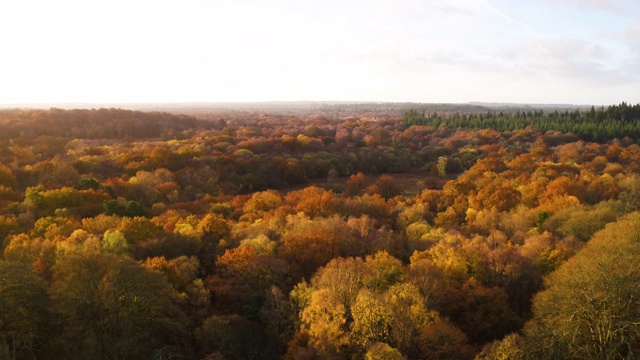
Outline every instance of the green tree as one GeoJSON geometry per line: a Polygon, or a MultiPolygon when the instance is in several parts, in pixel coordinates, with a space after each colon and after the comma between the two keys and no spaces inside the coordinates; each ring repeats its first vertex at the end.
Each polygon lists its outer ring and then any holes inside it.
{"type": "Polygon", "coordinates": [[[103,205],[104,213],[107,215],[124,215],[125,213],[126,205],[121,204],[118,200],[114,199],[110,199],[112,200],[105,200],[103,201],[103,205]]]}
{"type": "Polygon", "coordinates": [[[146,211],[144,209],[140,204],[135,201],[128,201],[124,210],[124,215],[130,217],[142,217],[147,215],[146,211]]]}
{"type": "Polygon", "coordinates": [[[100,188],[100,184],[95,178],[91,177],[87,178],[84,178],[80,179],[76,185],[76,189],[81,190],[85,190],[92,189],[96,190],[100,188]]]}
{"type": "Polygon", "coordinates": [[[129,255],[133,252],[129,245],[126,238],[123,233],[117,230],[106,230],[103,236],[102,249],[107,252],[109,252],[120,255],[129,255]]]}

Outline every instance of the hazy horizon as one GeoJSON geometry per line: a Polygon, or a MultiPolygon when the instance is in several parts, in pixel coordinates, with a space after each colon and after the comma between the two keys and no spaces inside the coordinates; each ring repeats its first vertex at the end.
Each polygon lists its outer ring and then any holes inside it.
{"type": "Polygon", "coordinates": [[[584,108],[592,106],[605,106],[616,105],[620,103],[610,104],[578,104],[546,103],[521,103],[499,102],[478,102],[442,103],[387,101],[345,101],[333,100],[319,101],[307,100],[285,101],[276,100],[272,101],[237,101],[215,102],[115,102],[111,103],[103,102],[92,102],[28,103],[0,104],[0,109],[48,109],[52,108],[67,109],[81,109],[118,108],[136,110],[175,109],[195,109],[200,108],[223,109],[245,108],[250,107],[258,109],[277,108],[294,108],[298,106],[304,107],[342,105],[394,105],[401,107],[416,105],[416,107],[425,107],[441,105],[450,106],[478,106],[490,108],[506,107],[521,108],[541,108],[545,107],[554,108],[584,108]]]}
{"type": "Polygon", "coordinates": [[[27,0],[0,5],[0,38],[8,51],[0,60],[0,104],[5,107],[33,104],[59,105],[72,104],[143,104],[313,102],[413,102],[435,104],[489,103],[605,105],[640,102],[640,0],[538,0],[527,2],[492,0],[420,1],[416,0],[344,1],[279,0],[264,2],[253,0],[180,1],[120,0],[98,4],[75,0],[48,1],[27,0]]]}

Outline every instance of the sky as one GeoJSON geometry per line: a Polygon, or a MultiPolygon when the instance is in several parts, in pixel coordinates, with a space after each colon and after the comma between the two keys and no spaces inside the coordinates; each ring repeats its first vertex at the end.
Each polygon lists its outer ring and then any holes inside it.
{"type": "Polygon", "coordinates": [[[243,0],[118,0],[102,1],[80,0],[22,0],[0,2],[0,104],[47,103],[142,103],[306,101],[359,101],[447,103],[488,102],[607,105],[640,102],[640,0],[243,0]]]}

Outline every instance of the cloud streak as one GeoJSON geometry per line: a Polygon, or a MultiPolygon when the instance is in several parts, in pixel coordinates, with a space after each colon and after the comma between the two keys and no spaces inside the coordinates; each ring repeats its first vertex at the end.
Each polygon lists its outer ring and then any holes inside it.
{"type": "Polygon", "coordinates": [[[497,9],[490,4],[488,0],[482,0],[481,3],[483,7],[499,17],[508,23],[513,24],[522,28],[532,33],[533,34],[537,34],[537,31],[531,26],[521,21],[517,20],[513,17],[497,9]]]}

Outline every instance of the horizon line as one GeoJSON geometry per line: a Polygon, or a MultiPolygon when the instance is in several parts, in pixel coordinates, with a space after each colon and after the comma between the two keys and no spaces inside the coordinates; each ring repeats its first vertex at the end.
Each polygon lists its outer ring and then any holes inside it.
{"type": "Polygon", "coordinates": [[[622,101],[616,104],[591,104],[585,103],[581,104],[571,103],[508,102],[492,101],[444,102],[391,101],[335,100],[273,100],[269,101],[181,101],[119,102],[35,102],[22,102],[0,103],[0,109],[10,109],[14,108],[23,109],[40,109],[61,108],[65,109],[80,108],[98,108],[127,106],[140,107],[176,107],[223,106],[262,105],[311,105],[318,104],[341,105],[383,105],[387,104],[404,105],[416,104],[417,105],[451,105],[474,106],[487,106],[491,107],[502,106],[534,106],[557,107],[578,107],[601,106],[617,105],[626,101],[622,101]]]}

